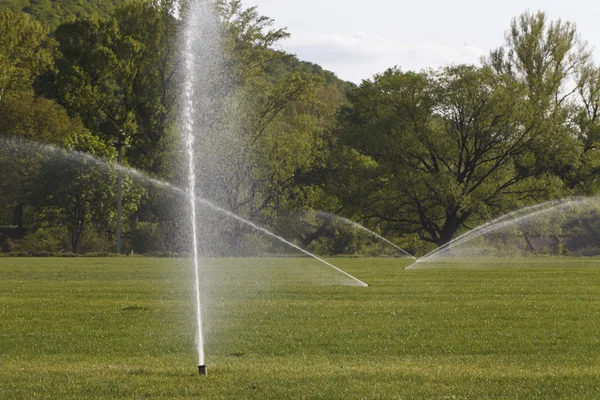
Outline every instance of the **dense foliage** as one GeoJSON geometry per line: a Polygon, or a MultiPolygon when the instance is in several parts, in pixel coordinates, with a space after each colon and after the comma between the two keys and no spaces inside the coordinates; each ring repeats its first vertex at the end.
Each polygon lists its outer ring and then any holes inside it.
{"type": "Polygon", "coordinates": [[[50,0],[0,0],[0,9],[9,9],[15,12],[23,12],[29,14],[50,27],[55,28],[61,23],[86,16],[101,17],[106,17],[111,13],[115,6],[122,4],[124,0],[88,0],[84,1],[78,0],[62,0],[58,1],[50,0]]]}
{"type": "MultiPolygon", "coordinates": [[[[221,98],[223,108],[236,110],[239,119],[224,118],[214,132],[236,144],[207,155],[202,173],[220,178],[205,180],[203,195],[224,208],[324,253],[366,253],[355,231],[324,212],[342,215],[386,235],[414,253],[449,241],[460,231],[522,206],[567,195],[597,193],[600,162],[597,145],[600,135],[600,72],[571,23],[548,21],[543,13],[525,13],[512,22],[504,46],[491,52],[481,66],[455,65],[432,71],[405,72],[396,66],[356,86],[340,80],[317,65],[301,61],[276,46],[290,35],[285,30],[273,28],[273,20],[260,14],[256,7],[245,8],[239,0],[220,0],[218,4],[224,53],[221,69],[232,89],[221,98]]],[[[185,184],[181,155],[178,97],[181,91],[179,37],[181,22],[173,16],[173,0],[123,2],[37,2],[0,1],[0,222],[0,244],[6,250],[90,252],[112,250],[115,225],[115,141],[123,142],[125,164],[179,187],[185,184]],[[102,158],[106,163],[58,152],[32,143],[45,143],[102,158]]],[[[137,252],[185,252],[187,223],[178,209],[181,197],[135,179],[125,181],[124,215],[126,248],[137,252]]],[[[218,253],[249,253],[256,244],[247,229],[229,222],[216,232],[222,245],[218,253]]]]}

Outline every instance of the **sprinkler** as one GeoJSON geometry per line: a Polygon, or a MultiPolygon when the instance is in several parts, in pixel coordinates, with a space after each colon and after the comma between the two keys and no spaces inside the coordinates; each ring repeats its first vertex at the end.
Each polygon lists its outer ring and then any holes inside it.
{"type": "Polygon", "coordinates": [[[207,373],[207,367],[204,365],[199,365],[198,368],[199,370],[199,374],[201,375],[205,375],[206,377],[207,373]]]}

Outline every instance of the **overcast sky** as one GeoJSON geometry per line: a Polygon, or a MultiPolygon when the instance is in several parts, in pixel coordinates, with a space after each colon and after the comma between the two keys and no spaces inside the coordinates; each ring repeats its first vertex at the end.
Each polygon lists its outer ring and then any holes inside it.
{"type": "Polygon", "coordinates": [[[316,63],[336,73],[340,78],[358,83],[395,65],[405,70],[416,70],[453,63],[478,63],[480,56],[503,44],[505,32],[508,28],[513,17],[527,10],[543,10],[553,19],[569,20],[576,23],[581,37],[594,49],[595,59],[600,61],[600,1],[570,0],[503,0],[499,1],[473,0],[433,0],[429,1],[369,0],[358,1],[352,0],[243,0],[246,7],[257,6],[260,13],[274,19],[278,28],[286,27],[291,34],[291,38],[281,43],[282,49],[295,54],[302,60],[316,63]]]}

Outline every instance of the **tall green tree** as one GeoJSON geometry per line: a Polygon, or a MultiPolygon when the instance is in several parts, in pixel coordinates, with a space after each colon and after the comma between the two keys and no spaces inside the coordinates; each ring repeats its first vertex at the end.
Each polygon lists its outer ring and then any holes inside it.
{"type": "Polygon", "coordinates": [[[80,116],[91,131],[109,138],[117,136],[121,129],[131,136],[136,130],[136,123],[133,112],[135,105],[132,93],[135,76],[137,72],[134,65],[141,50],[140,44],[120,36],[114,20],[98,21],[86,18],[62,25],[56,30],[56,38],[59,44],[60,56],[56,62],[58,70],[56,89],[57,100],[62,103],[72,116],[80,116]],[[127,54],[124,59],[119,58],[123,54],[127,54]]]}
{"type": "Polygon", "coordinates": [[[564,175],[567,185],[577,193],[592,194],[597,194],[600,189],[600,181],[599,177],[600,167],[600,67],[592,65],[587,65],[578,71],[578,102],[572,106],[570,121],[574,131],[573,135],[578,138],[579,150],[578,156],[564,175]]]}
{"type": "Polygon", "coordinates": [[[141,45],[141,53],[135,64],[128,67],[137,70],[132,85],[132,95],[135,99],[135,117],[137,129],[131,138],[130,163],[156,174],[161,172],[169,151],[177,141],[175,127],[176,115],[180,92],[177,71],[179,64],[179,21],[172,16],[176,1],[164,0],[153,2],[138,0],[129,2],[115,10],[112,17],[116,20],[121,35],[141,45]]]}
{"type": "Polygon", "coordinates": [[[432,73],[404,73],[394,68],[368,81],[350,95],[350,105],[341,109],[338,133],[342,152],[362,159],[355,172],[359,177],[344,195],[346,203],[360,210],[363,219],[375,225],[383,224],[387,230],[418,234],[424,240],[440,245],[447,243],[463,227],[482,218],[512,209],[531,199],[545,198],[562,189],[561,182],[547,174],[544,161],[551,157],[543,152],[550,139],[545,134],[545,127],[533,118],[525,87],[518,82],[498,76],[491,69],[468,66],[454,66],[432,73]]]}
{"type": "Polygon", "coordinates": [[[576,147],[569,158],[547,159],[547,163],[553,174],[560,177],[570,189],[577,193],[591,194],[598,188],[595,177],[600,158],[595,149],[596,138],[594,105],[597,101],[597,73],[589,49],[578,33],[574,23],[560,20],[550,21],[544,12],[525,12],[514,19],[506,35],[505,45],[493,51],[484,59],[484,63],[494,69],[498,74],[521,83],[526,87],[531,116],[538,119],[539,124],[544,124],[548,136],[557,143],[569,142],[576,147]],[[574,144],[572,138],[578,139],[574,144]]]}
{"type": "Polygon", "coordinates": [[[506,42],[504,46],[490,52],[490,56],[484,59],[484,63],[490,66],[498,73],[509,76],[525,84],[528,89],[530,102],[537,106],[540,112],[547,111],[555,111],[575,93],[576,86],[574,81],[570,81],[582,67],[587,64],[590,58],[589,51],[577,32],[575,24],[561,20],[549,21],[547,15],[541,11],[536,12],[525,12],[512,20],[510,28],[505,34],[506,42]]]}
{"type": "MultiPolygon", "coordinates": [[[[26,210],[31,209],[41,163],[47,158],[48,153],[41,143],[47,143],[59,145],[70,135],[83,134],[86,130],[80,120],[69,118],[65,110],[53,101],[38,97],[28,93],[6,95],[0,108],[0,164],[0,205],[13,209],[13,219],[12,223],[18,227],[19,231],[24,232],[26,221],[26,210]]],[[[30,215],[29,221],[33,221],[30,215]]]]}
{"type": "Polygon", "coordinates": [[[177,23],[172,14],[173,1],[146,2],[142,0],[130,2],[115,10],[109,18],[98,20],[84,18],[61,25],[56,32],[60,53],[56,61],[58,69],[52,94],[74,116],[80,116],[91,131],[108,141],[119,136],[122,130],[131,145],[130,158],[133,164],[156,173],[160,169],[161,153],[166,149],[163,140],[168,133],[175,109],[177,84],[174,80],[176,59],[176,35],[177,23]]]}
{"type": "MultiPolygon", "coordinates": [[[[109,164],[100,164],[82,155],[86,153],[114,163],[117,151],[97,137],[86,132],[69,135],[64,141],[65,152],[55,152],[52,157],[44,161],[41,166],[41,172],[37,180],[35,198],[40,215],[44,216],[52,223],[58,223],[68,228],[72,252],[79,254],[82,250],[82,239],[87,229],[93,229],[102,237],[113,236],[115,222],[116,188],[116,167],[109,164]]],[[[124,187],[125,200],[124,204],[124,217],[136,211],[139,201],[140,191],[132,189],[132,182],[125,178],[124,187]]]]}
{"type": "Polygon", "coordinates": [[[32,91],[32,85],[37,76],[52,66],[53,46],[53,41],[48,38],[48,31],[39,23],[26,14],[22,13],[15,13],[5,9],[0,14],[0,105],[7,93],[14,92],[32,91]]]}

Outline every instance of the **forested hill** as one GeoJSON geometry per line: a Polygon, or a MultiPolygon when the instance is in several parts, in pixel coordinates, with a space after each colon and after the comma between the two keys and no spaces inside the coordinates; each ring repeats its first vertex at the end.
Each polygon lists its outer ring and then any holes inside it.
{"type": "MultiPolygon", "coordinates": [[[[24,12],[33,16],[43,25],[48,26],[52,32],[62,23],[86,16],[102,18],[108,17],[115,8],[127,2],[126,0],[5,0],[0,0],[0,12],[6,9],[16,12],[24,12]]],[[[340,80],[335,74],[313,63],[299,60],[295,56],[281,58],[279,67],[272,71],[273,79],[278,80],[280,76],[294,70],[322,76],[328,84],[332,84],[346,90],[352,88],[354,84],[340,80]]]]}
{"type": "Polygon", "coordinates": [[[7,8],[13,11],[21,11],[33,15],[43,24],[48,26],[53,29],[57,27],[60,23],[84,16],[91,16],[104,17],[108,15],[112,9],[125,2],[122,0],[62,0],[58,1],[52,0],[0,0],[0,11],[7,8]]]}

